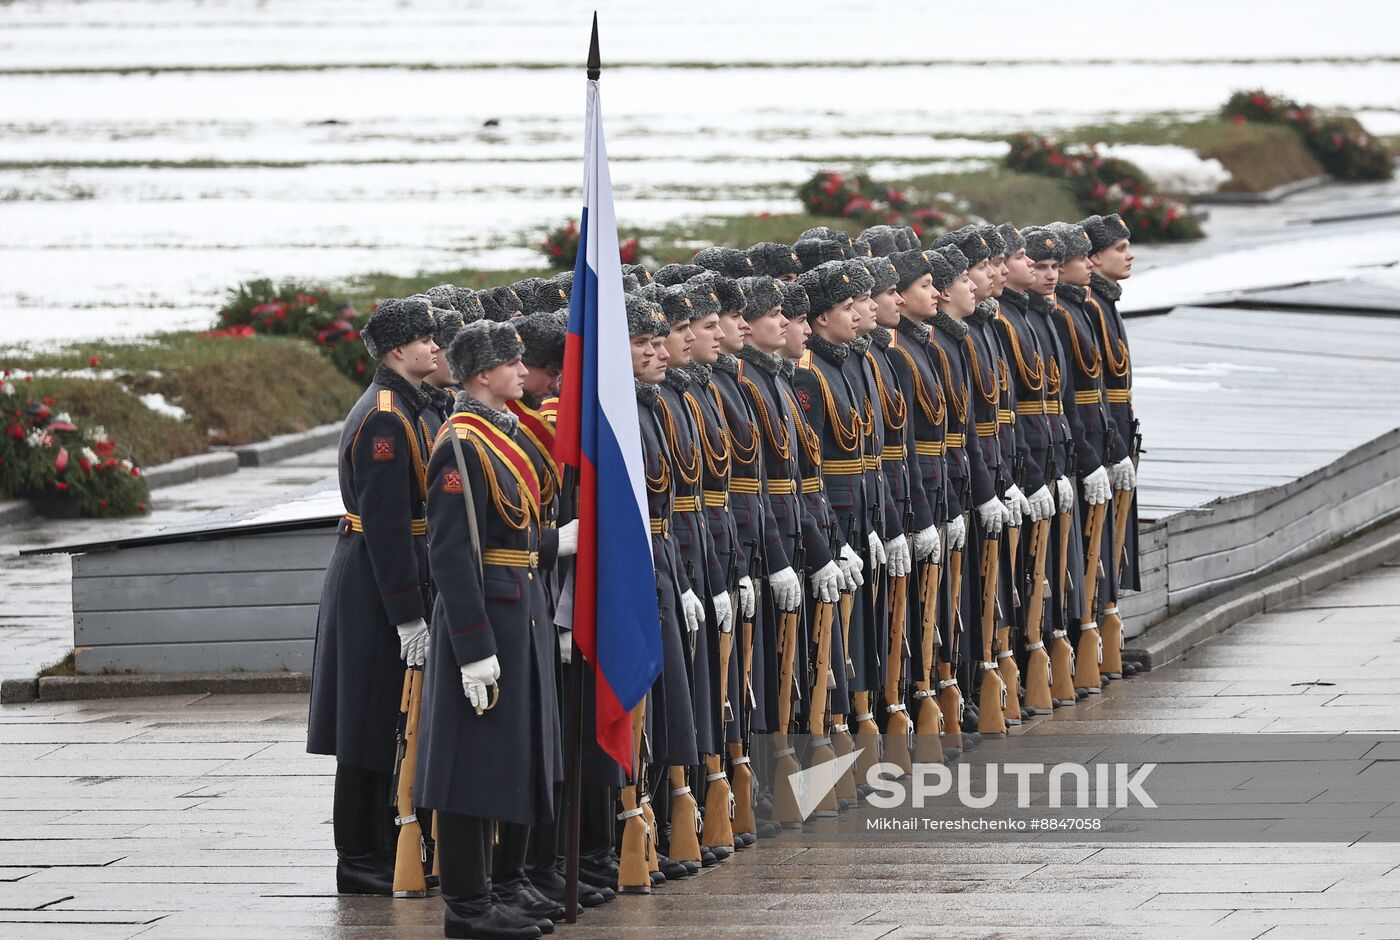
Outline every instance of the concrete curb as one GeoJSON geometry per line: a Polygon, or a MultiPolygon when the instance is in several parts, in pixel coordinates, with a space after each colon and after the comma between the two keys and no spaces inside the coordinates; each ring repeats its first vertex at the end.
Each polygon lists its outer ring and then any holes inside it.
{"type": "Polygon", "coordinates": [[[8,679],[0,683],[0,702],[7,704],[38,701],[62,701],[125,698],[185,694],[234,694],[305,693],[310,691],[310,673],[275,672],[273,673],[105,675],[81,676],[52,676],[35,679],[8,679]]]}
{"type": "Polygon", "coordinates": [[[205,478],[224,475],[235,472],[240,464],[235,454],[215,452],[181,458],[143,470],[143,474],[152,489],[186,483],[205,478]]]}
{"type": "Polygon", "coordinates": [[[306,431],[283,435],[246,445],[239,445],[229,449],[237,456],[239,466],[264,466],[293,457],[303,455],[338,443],[342,427],[340,422],[316,426],[306,431]]]}
{"type": "Polygon", "coordinates": [[[1193,606],[1161,622],[1131,640],[1134,645],[1123,650],[1124,658],[1141,662],[1149,669],[1159,668],[1184,654],[1191,648],[1250,617],[1320,590],[1400,556],[1400,522],[1392,522],[1328,551],[1274,573],[1260,577],[1249,584],[1193,606]]]}
{"type": "Polygon", "coordinates": [[[1263,192],[1220,192],[1201,194],[1194,197],[1193,201],[1198,204],[1269,204],[1274,203],[1294,194],[1319,187],[1331,181],[1330,177],[1325,174],[1283,184],[1263,192]]]}

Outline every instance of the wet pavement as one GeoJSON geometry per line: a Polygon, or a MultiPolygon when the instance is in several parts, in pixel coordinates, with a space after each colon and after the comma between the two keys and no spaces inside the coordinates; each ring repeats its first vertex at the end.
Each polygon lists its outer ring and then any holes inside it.
{"type": "MultiPolygon", "coordinates": [[[[441,901],[340,898],[334,893],[330,816],[333,761],[304,754],[305,696],[193,696],[102,702],[42,703],[0,708],[0,936],[31,938],[348,938],[441,936],[441,901]]],[[[691,879],[666,885],[649,897],[624,897],[555,932],[573,940],[801,937],[873,938],[1102,936],[1111,937],[1364,938],[1400,936],[1400,844],[1125,844],[1121,843],[915,844],[880,841],[834,844],[805,831],[766,841],[691,879]]],[[[1392,564],[1241,624],[1163,669],[1111,687],[1103,695],[1025,726],[1018,736],[1096,730],[1124,732],[1380,732],[1400,728],[1400,567],[1392,564]]],[[[1377,815],[1397,813],[1390,802],[1377,815]]]]}

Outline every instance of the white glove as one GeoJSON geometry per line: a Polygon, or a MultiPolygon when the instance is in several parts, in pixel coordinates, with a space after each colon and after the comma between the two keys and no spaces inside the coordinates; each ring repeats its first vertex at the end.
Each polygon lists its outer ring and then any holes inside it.
{"type": "Polygon", "coordinates": [[[843,577],[842,570],[835,561],[830,561],[810,577],[810,582],[813,595],[816,599],[822,602],[835,602],[839,600],[843,577]]]}
{"type": "Polygon", "coordinates": [[[888,563],[887,552],[886,554],[884,543],[876,532],[872,531],[868,537],[868,548],[872,573],[875,568],[888,563]]]}
{"type": "Polygon", "coordinates": [[[686,628],[691,633],[696,633],[704,619],[704,610],[703,603],[693,591],[689,589],[683,593],[681,600],[686,628]]]}
{"type": "Polygon", "coordinates": [[[774,602],[780,611],[792,611],[797,609],[801,603],[800,582],[794,570],[789,566],[771,574],[768,578],[769,589],[773,596],[774,602]]]}
{"type": "Polygon", "coordinates": [[[848,581],[848,589],[854,591],[864,584],[864,578],[861,572],[863,565],[863,559],[847,544],[842,546],[839,561],[839,569],[846,577],[848,581]]]}
{"type": "Polygon", "coordinates": [[[1054,514],[1054,506],[1048,485],[1043,485],[1029,496],[1027,500],[1030,507],[1029,517],[1032,523],[1048,519],[1054,514]]]}
{"type": "Polygon", "coordinates": [[[1011,514],[1011,525],[1016,526],[1020,525],[1023,517],[1032,517],[1032,508],[1030,502],[1017,485],[1013,484],[1008,488],[1005,500],[1006,504],[1011,514]]]}
{"type": "Polygon", "coordinates": [[[718,628],[721,633],[730,633],[733,628],[733,614],[731,602],[728,593],[722,593],[712,597],[718,628]]]}
{"type": "Polygon", "coordinates": [[[1107,503],[1111,497],[1111,484],[1107,469],[1101,466],[1082,478],[1086,502],[1090,505],[1095,505],[1107,503]]]}
{"type": "Polygon", "coordinates": [[[428,625],[422,617],[396,626],[400,641],[400,657],[408,667],[417,667],[425,665],[428,645],[428,625]]]}
{"type": "Polygon", "coordinates": [[[742,617],[747,620],[751,620],[755,616],[756,604],[755,588],[751,576],[745,575],[739,582],[742,617]]]}
{"type": "Polygon", "coordinates": [[[901,534],[892,539],[884,545],[889,573],[892,577],[902,577],[908,575],[912,566],[911,555],[908,540],[901,534]]]}
{"type": "Polygon", "coordinates": [[[931,526],[913,535],[913,554],[919,561],[934,564],[938,564],[941,558],[941,547],[937,526],[931,526]]]}
{"type": "Polygon", "coordinates": [[[1057,511],[1061,514],[1070,512],[1074,506],[1075,494],[1074,487],[1067,476],[1060,476],[1056,482],[1057,496],[1057,511]]]}
{"type": "Polygon", "coordinates": [[[966,543],[966,530],[965,517],[960,514],[949,521],[946,534],[947,546],[950,551],[956,551],[965,549],[966,543]]]}
{"type": "Polygon", "coordinates": [[[558,542],[557,555],[561,558],[575,555],[577,551],[578,537],[578,520],[575,519],[561,526],[557,530],[558,542]]]}
{"type": "Polygon", "coordinates": [[[976,507],[983,529],[987,537],[996,538],[1000,535],[1010,516],[1009,512],[1005,506],[1000,500],[995,497],[976,507]]]}
{"type": "Polygon", "coordinates": [[[494,654],[485,659],[466,664],[460,667],[464,692],[470,704],[475,708],[485,708],[489,702],[488,689],[500,676],[501,672],[498,659],[494,654]]]}
{"type": "Polygon", "coordinates": [[[1125,457],[1110,468],[1113,490],[1118,491],[1133,490],[1136,486],[1136,470],[1130,457],[1125,457]]]}
{"type": "Polygon", "coordinates": [[[572,639],[572,630],[561,630],[558,635],[558,641],[561,660],[562,664],[570,664],[572,659],[573,646],[572,639]]]}

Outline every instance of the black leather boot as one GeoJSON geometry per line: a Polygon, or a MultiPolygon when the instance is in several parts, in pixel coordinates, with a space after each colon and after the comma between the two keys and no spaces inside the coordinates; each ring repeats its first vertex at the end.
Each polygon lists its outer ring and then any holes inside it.
{"type": "MultiPolygon", "coordinates": [[[[567,889],[565,874],[561,869],[561,864],[554,867],[539,869],[527,869],[527,876],[531,884],[543,895],[561,906],[565,904],[567,889]]],[[[607,899],[601,892],[585,881],[580,873],[578,889],[578,901],[581,909],[595,907],[605,903],[607,899]]]]}
{"type": "Polygon", "coordinates": [[[563,921],[566,912],[562,905],[551,900],[537,890],[526,877],[517,879],[492,885],[492,896],[496,901],[533,920],[543,934],[553,933],[554,921],[563,921]]]}
{"type": "Polygon", "coordinates": [[[444,936],[450,938],[469,938],[473,940],[536,940],[543,934],[535,922],[506,905],[494,903],[488,895],[468,902],[457,901],[447,906],[444,922],[444,936]]]}
{"type": "Polygon", "coordinates": [[[338,893],[346,894],[393,896],[393,872],[384,869],[380,855],[374,852],[356,852],[338,851],[336,876],[338,893]]]}

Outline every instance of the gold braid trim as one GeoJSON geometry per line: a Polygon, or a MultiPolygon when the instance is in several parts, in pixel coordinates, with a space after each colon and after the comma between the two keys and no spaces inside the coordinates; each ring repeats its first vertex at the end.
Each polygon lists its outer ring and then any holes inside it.
{"type": "Polygon", "coordinates": [[[1079,367],[1090,380],[1097,380],[1102,373],[1102,358],[1097,347],[1090,337],[1093,350],[1093,362],[1086,365],[1079,343],[1073,315],[1063,306],[1056,304],[1055,310],[1063,316],[1068,328],[1070,343],[1074,356],[1079,367]]]}
{"type": "Polygon", "coordinates": [[[783,391],[793,415],[795,425],[801,437],[801,442],[809,463],[813,467],[819,470],[822,462],[820,438],[806,420],[790,393],[783,391]]]}
{"type": "MultiPolygon", "coordinates": [[[[887,430],[900,431],[905,427],[907,420],[907,403],[901,391],[896,388],[893,399],[889,393],[877,361],[873,354],[867,350],[866,356],[871,365],[887,430]]],[[[911,370],[913,365],[911,360],[911,370]]]]}
{"type": "Polygon", "coordinates": [[[836,405],[829,384],[819,368],[808,367],[808,371],[816,377],[822,395],[827,418],[826,423],[832,430],[835,445],[840,452],[853,452],[858,449],[863,432],[860,415],[856,408],[850,408],[850,420],[849,427],[843,423],[837,412],[836,405]]]}
{"type": "Polygon", "coordinates": [[[1057,358],[1052,358],[1049,363],[1049,373],[1048,377],[1049,385],[1049,396],[1055,398],[1059,398],[1061,393],[1061,375],[1057,358]]]}
{"type": "Polygon", "coordinates": [[[991,404],[996,404],[999,400],[998,378],[995,363],[990,365],[991,377],[990,393],[983,382],[977,352],[969,331],[963,341],[970,355],[972,371],[976,386],[983,400],[991,404]]]}
{"type": "Polygon", "coordinates": [[[712,478],[727,481],[730,471],[730,446],[728,438],[722,430],[720,434],[721,441],[718,449],[712,446],[701,406],[693,394],[687,390],[683,398],[700,432],[700,439],[707,469],[712,478]]]}
{"type": "Polygon", "coordinates": [[[1101,333],[1103,340],[1103,348],[1110,374],[1116,378],[1129,379],[1130,365],[1129,351],[1125,342],[1121,339],[1117,341],[1116,346],[1121,358],[1114,359],[1115,344],[1110,336],[1106,320],[1105,310],[1093,299],[1085,300],[1098,314],[1101,333]]]}
{"type": "Polygon", "coordinates": [[[518,494],[521,500],[518,504],[507,500],[499,484],[493,462],[485,445],[473,434],[469,434],[465,437],[476,449],[491,498],[498,514],[506,525],[515,530],[525,530],[529,525],[533,512],[529,497],[523,491],[523,486],[518,494]]]}
{"type": "Polygon", "coordinates": [[[1034,352],[1034,366],[1028,366],[1022,351],[1018,333],[1013,324],[1007,318],[1002,318],[1002,322],[1007,332],[1011,348],[1022,382],[1030,392],[1040,392],[1044,386],[1045,378],[1044,362],[1039,352],[1034,352]]]}
{"type": "MultiPolygon", "coordinates": [[[[950,398],[954,415],[960,425],[964,425],[967,419],[970,391],[967,383],[963,383],[961,397],[955,394],[950,398]]],[[[938,352],[944,377],[944,388],[951,389],[953,385],[950,363],[945,351],[939,343],[934,342],[929,344],[938,352]]]]}
{"type": "Polygon", "coordinates": [[[729,422],[721,394],[716,386],[712,384],[710,390],[716,404],[718,414],[728,442],[732,464],[751,466],[759,454],[760,442],[757,429],[751,421],[743,421],[748,426],[750,443],[747,447],[740,443],[729,422]]]}
{"type": "MultiPolygon", "coordinates": [[[[699,481],[701,470],[700,466],[701,456],[697,447],[693,452],[693,459],[687,462],[681,452],[679,436],[674,418],[664,397],[659,397],[658,401],[665,431],[675,465],[675,470],[683,484],[690,486],[699,481]]],[[[691,441],[692,447],[695,441],[691,441]]]]}
{"type": "Polygon", "coordinates": [[[750,390],[766,436],[778,457],[784,461],[791,459],[791,441],[785,424],[780,427],[781,438],[774,429],[767,411],[761,391],[751,379],[741,376],[740,381],[746,385],[750,390]]]}

